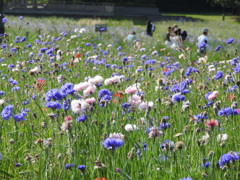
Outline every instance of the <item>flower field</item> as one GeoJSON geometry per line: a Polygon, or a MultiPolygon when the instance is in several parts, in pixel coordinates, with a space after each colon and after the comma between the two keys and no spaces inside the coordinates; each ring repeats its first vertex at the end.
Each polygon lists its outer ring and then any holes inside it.
{"type": "Polygon", "coordinates": [[[190,42],[184,44],[183,49],[167,49],[163,43],[167,28],[177,22],[167,22],[155,23],[156,29],[152,38],[145,35],[145,26],[136,25],[130,20],[115,21],[117,20],[85,19],[75,20],[60,18],[44,18],[16,17],[8,16],[4,21],[6,34],[0,36],[1,40],[0,53],[0,160],[0,179],[54,179],[119,180],[124,179],[133,180],[144,179],[148,180],[167,179],[239,179],[240,175],[239,157],[240,153],[240,111],[239,92],[240,88],[239,25],[225,22],[182,22],[178,24],[182,29],[188,31],[190,42]],[[203,27],[207,27],[209,31],[209,43],[211,48],[205,57],[197,53],[196,41],[203,27]],[[107,24],[107,32],[94,32],[94,24],[107,24]],[[124,41],[125,37],[133,30],[137,32],[137,40],[131,41],[124,41]]]}

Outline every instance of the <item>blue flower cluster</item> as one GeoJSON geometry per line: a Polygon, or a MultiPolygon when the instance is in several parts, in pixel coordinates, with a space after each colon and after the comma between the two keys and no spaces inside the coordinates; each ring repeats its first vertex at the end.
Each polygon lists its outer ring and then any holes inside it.
{"type": "Polygon", "coordinates": [[[21,120],[26,120],[25,117],[28,114],[26,113],[30,110],[25,109],[21,109],[23,110],[19,113],[14,115],[13,112],[13,107],[15,106],[11,105],[6,105],[8,106],[5,106],[1,113],[1,115],[4,120],[9,120],[12,116],[16,122],[23,121],[21,120]]]}

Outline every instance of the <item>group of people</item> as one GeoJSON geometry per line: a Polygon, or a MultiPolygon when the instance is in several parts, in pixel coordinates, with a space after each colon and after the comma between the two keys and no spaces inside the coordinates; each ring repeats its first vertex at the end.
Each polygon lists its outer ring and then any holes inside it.
{"type": "MultiPolygon", "coordinates": [[[[183,44],[185,43],[189,43],[189,37],[187,31],[181,31],[181,28],[177,27],[179,26],[175,24],[173,27],[168,27],[167,33],[166,37],[165,42],[166,47],[174,49],[181,48],[183,48],[183,44]]],[[[203,28],[202,31],[202,33],[198,38],[196,43],[197,47],[197,52],[204,56],[205,56],[208,49],[209,49],[208,38],[208,30],[207,28],[203,28]]]]}
{"type": "Polygon", "coordinates": [[[180,29],[176,23],[173,27],[168,27],[167,32],[165,39],[166,40],[165,43],[166,47],[169,48],[175,49],[178,48],[183,48],[183,44],[184,42],[188,43],[189,42],[189,38],[187,32],[188,31],[182,31],[181,28],[180,29]]]}
{"type": "MultiPolygon", "coordinates": [[[[181,28],[180,29],[176,23],[175,25],[171,27],[168,27],[166,36],[165,37],[165,44],[167,48],[175,49],[179,49],[183,48],[183,45],[189,43],[189,38],[188,34],[186,30],[182,31],[181,28]]],[[[208,48],[209,50],[208,40],[208,36],[207,38],[208,33],[208,29],[207,28],[203,28],[202,33],[198,38],[197,43],[198,50],[197,51],[203,55],[205,55],[207,50],[208,48]]],[[[154,23],[150,20],[148,20],[146,24],[146,35],[150,36],[151,38],[153,35],[154,30],[155,32],[155,27],[154,23]]],[[[125,39],[127,41],[131,41],[136,39],[137,38],[136,33],[134,30],[132,33],[128,35],[125,39]]]]}

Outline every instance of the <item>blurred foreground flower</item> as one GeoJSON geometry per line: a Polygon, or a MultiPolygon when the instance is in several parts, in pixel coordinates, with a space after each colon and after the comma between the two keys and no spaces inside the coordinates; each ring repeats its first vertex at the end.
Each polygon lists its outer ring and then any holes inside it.
{"type": "Polygon", "coordinates": [[[226,43],[227,44],[231,44],[234,40],[234,38],[231,38],[227,40],[226,43]]]}

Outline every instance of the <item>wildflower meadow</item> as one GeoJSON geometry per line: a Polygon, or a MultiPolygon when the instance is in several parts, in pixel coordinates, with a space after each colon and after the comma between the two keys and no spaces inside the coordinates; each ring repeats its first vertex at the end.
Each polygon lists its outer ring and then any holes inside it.
{"type": "Polygon", "coordinates": [[[240,64],[239,49],[240,45],[239,24],[219,21],[176,22],[172,21],[155,22],[156,29],[152,38],[145,35],[145,25],[135,24],[133,20],[93,19],[40,18],[7,16],[3,20],[6,34],[1,34],[0,61],[0,179],[30,179],[75,180],[79,179],[94,180],[149,180],[224,179],[239,179],[240,175],[239,157],[240,153],[240,106],[239,102],[240,78],[240,64]],[[177,23],[184,30],[188,32],[190,41],[183,44],[183,48],[167,49],[164,44],[167,27],[177,23]],[[209,48],[205,57],[197,52],[196,41],[203,27],[209,28],[209,48]],[[107,24],[107,32],[95,32],[95,24],[107,24]],[[124,41],[125,37],[134,30],[138,38],[133,41],[124,41]]]}

